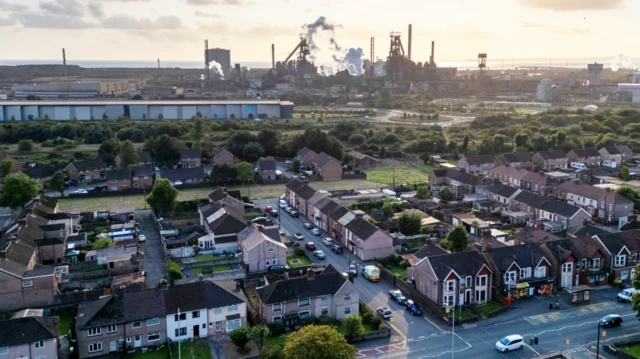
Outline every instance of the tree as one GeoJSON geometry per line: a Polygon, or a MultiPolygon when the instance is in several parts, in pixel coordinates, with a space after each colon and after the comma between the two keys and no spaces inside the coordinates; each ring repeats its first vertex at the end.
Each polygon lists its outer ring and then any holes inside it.
{"type": "Polygon", "coordinates": [[[420,187],[419,185],[416,191],[416,197],[420,199],[427,199],[431,198],[431,194],[429,190],[426,186],[422,185],[420,187]]]}
{"type": "Polygon", "coordinates": [[[93,244],[91,249],[96,250],[108,248],[114,246],[114,243],[110,238],[106,237],[105,237],[97,239],[93,244]]]}
{"type": "Polygon", "coordinates": [[[105,163],[109,164],[113,163],[116,157],[120,151],[121,144],[119,140],[115,138],[110,138],[101,144],[98,150],[98,155],[105,163]]]}
{"type": "Polygon", "coordinates": [[[365,143],[366,142],[366,138],[364,135],[357,133],[355,134],[353,134],[348,137],[348,143],[354,145],[361,145],[365,143]]]}
{"type": "Polygon", "coordinates": [[[517,133],[515,137],[515,141],[516,147],[526,147],[528,143],[528,134],[526,133],[517,133]]]}
{"type": "Polygon", "coordinates": [[[235,163],[234,167],[236,171],[236,180],[243,182],[245,181],[249,181],[249,200],[250,198],[250,183],[253,179],[255,175],[255,172],[253,167],[250,163],[246,162],[240,162],[236,164],[235,163]]]}
{"type": "Polygon", "coordinates": [[[282,136],[282,132],[278,130],[268,128],[262,130],[258,133],[257,138],[258,143],[262,145],[265,154],[270,155],[277,155],[277,150],[280,140],[282,136]]]}
{"type": "Polygon", "coordinates": [[[126,140],[121,146],[119,153],[120,158],[122,167],[126,168],[132,165],[135,165],[139,163],[138,155],[133,144],[130,140],[126,140]]]}
{"type": "Polygon", "coordinates": [[[398,220],[398,228],[399,232],[407,236],[415,235],[420,233],[421,223],[421,219],[419,215],[411,213],[403,213],[398,220]]]}
{"type": "Polygon", "coordinates": [[[441,201],[447,202],[451,201],[455,199],[455,195],[451,189],[447,187],[445,187],[441,189],[438,195],[441,201]]]}
{"type": "Polygon", "coordinates": [[[162,162],[169,162],[176,161],[180,159],[180,153],[183,147],[179,140],[166,134],[165,134],[155,140],[154,153],[155,159],[162,162]]]}
{"type": "Polygon", "coordinates": [[[357,351],[355,347],[347,343],[345,337],[334,328],[330,326],[320,325],[309,325],[301,328],[299,331],[289,334],[284,350],[284,355],[285,359],[353,359],[357,351]]]}
{"type": "Polygon", "coordinates": [[[1,173],[3,177],[5,177],[10,174],[13,168],[14,162],[11,157],[7,157],[1,161],[0,164],[0,173],[1,173]]]}
{"type": "Polygon", "coordinates": [[[264,346],[266,338],[270,335],[270,329],[265,325],[256,325],[258,326],[251,327],[249,333],[249,337],[257,346],[258,350],[262,350],[264,346]]]}
{"type": "Polygon", "coordinates": [[[620,178],[625,181],[629,181],[631,178],[629,170],[627,166],[622,166],[620,170],[620,178]]]}
{"type": "Polygon", "coordinates": [[[628,186],[620,186],[615,192],[635,203],[636,208],[640,207],[640,194],[637,193],[632,187],[628,186]]]}
{"type": "Polygon", "coordinates": [[[155,180],[152,191],[147,198],[147,202],[154,210],[157,214],[168,213],[172,212],[175,208],[177,203],[178,190],[174,188],[169,180],[162,178],[155,180]]]}
{"type": "Polygon", "coordinates": [[[169,280],[171,284],[173,284],[175,280],[181,279],[183,276],[182,270],[181,270],[179,265],[175,262],[170,261],[166,266],[169,280]]]}
{"type": "Polygon", "coordinates": [[[268,346],[264,348],[260,351],[260,357],[263,359],[284,359],[284,354],[282,346],[278,345],[271,345],[273,346],[268,346]]]}
{"type": "Polygon", "coordinates": [[[449,232],[445,240],[447,244],[448,249],[452,251],[461,251],[467,248],[468,242],[468,235],[466,229],[462,226],[457,226],[449,232]]]}
{"type": "Polygon", "coordinates": [[[253,162],[257,160],[264,155],[265,151],[263,147],[260,143],[255,142],[251,142],[244,146],[243,152],[242,150],[243,157],[249,161],[253,162]]]}
{"type": "MultiPolygon", "coordinates": [[[[640,319],[640,294],[633,294],[632,297],[632,310],[637,312],[636,317],[639,321],[640,319]]],[[[633,288],[637,290],[640,289],[640,264],[639,262],[636,266],[634,276],[633,274],[632,282],[633,288]]]]}
{"type": "Polygon", "coordinates": [[[28,202],[38,195],[39,186],[38,182],[25,174],[20,172],[18,174],[6,176],[4,180],[3,185],[0,189],[0,206],[5,207],[9,207],[13,209],[20,209],[28,202]]]}
{"type": "Polygon", "coordinates": [[[197,118],[196,118],[194,122],[193,133],[193,138],[195,145],[196,148],[200,148],[204,134],[204,130],[205,132],[204,126],[203,119],[199,117],[197,118]]]}
{"type": "Polygon", "coordinates": [[[342,159],[342,165],[347,165],[345,166],[351,167],[354,163],[355,165],[355,160],[353,156],[351,154],[347,153],[345,153],[342,159]]]}
{"type": "Polygon", "coordinates": [[[292,168],[294,173],[298,173],[300,169],[301,163],[300,159],[297,157],[296,156],[293,160],[292,164],[292,168]]]}
{"type": "Polygon", "coordinates": [[[33,141],[29,139],[23,139],[18,142],[18,151],[23,152],[29,152],[33,151],[33,147],[34,145],[33,141]]]}
{"type": "Polygon", "coordinates": [[[239,353],[244,353],[248,352],[247,345],[250,339],[249,337],[250,329],[242,327],[234,330],[230,333],[230,338],[234,345],[236,345],[239,353]]]}
{"type": "Polygon", "coordinates": [[[470,138],[468,134],[466,136],[465,134],[463,141],[462,150],[465,151],[468,149],[468,146],[470,138]]]}
{"type": "Polygon", "coordinates": [[[385,218],[388,218],[392,216],[394,212],[394,208],[392,204],[390,203],[386,203],[381,208],[384,214],[385,218]]]}
{"type": "Polygon", "coordinates": [[[59,170],[54,173],[54,174],[51,179],[46,182],[46,188],[50,191],[54,191],[59,192],[62,194],[64,193],[65,175],[65,173],[59,170]]]}
{"type": "Polygon", "coordinates": [[[349,339],[359,336],[363,334],[364,330],[362,323],[362,318],[358,315],[354,314],[350,314],[345,317],[342,322],[343,325],[346,330],[345,336],[349,339]]]}

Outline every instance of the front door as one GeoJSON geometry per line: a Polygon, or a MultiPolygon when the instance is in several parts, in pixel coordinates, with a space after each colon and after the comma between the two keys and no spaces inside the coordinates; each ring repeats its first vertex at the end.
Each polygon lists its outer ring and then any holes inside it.
{"type": "Polygon", "coordinates": [[[571,288],[572,286],[572,278],[571,274],[567,275],[563,275],[561,278],[561,287],[566,288],[571,288]]]}
{"type": "Polygon", "coordinates": [[[216,331],[217,332],[221,332],[222,326],[222,321],[216,321],[215,325],[216,331]]]}
{"type": "Polygon", "coordinates": [[[109,344],[109,352],[115,352],[117,349],[117,345],[116,341],[110,341],[109,344]]]}
{"type": "Polygon", "coordinates": [[[198,338],[199,336],[199,330],[200,326],[199,325],[195,325],[194,327],[193,325],[194,338],[198,338]]]}
{"type": "Polygon", "coordinates": [[[134,347],[141,347],[141,335],[135,335],[134,340],[134,347]]]}

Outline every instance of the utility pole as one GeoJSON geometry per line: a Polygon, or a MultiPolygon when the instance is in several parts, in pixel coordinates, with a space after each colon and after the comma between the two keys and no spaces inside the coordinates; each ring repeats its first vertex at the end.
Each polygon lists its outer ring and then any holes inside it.
{"type": "Polygon", "coordinates": [[[600,332],[601,324],[599,320],[598,322],[598,334],[597,338],[596,355],[596,359],[599,359],[599,343],[600,339],[601,331],[600,332]]]}
{"type": "MultiPolygon", "coordinates": [[[[451,309],[452,311],[452,315],[453,319],[452,324],[452,359],[454,358],[454,349],[455,331],[455,304],[454,304],[451,309]]],[[[454,299],[455,301],[455,296],[454,299]]]]}
{"type": "Polygon", "coordinates": [[[181,343],[180,336],[181,332],[180,321],[180,308],[178,308],[178,346],[178,359],[181,359],[181,343]]]}

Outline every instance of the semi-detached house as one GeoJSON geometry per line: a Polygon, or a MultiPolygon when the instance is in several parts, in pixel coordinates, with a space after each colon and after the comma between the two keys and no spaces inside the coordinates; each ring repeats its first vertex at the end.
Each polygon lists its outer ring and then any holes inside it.
{"type": "Polygon", "coordinates": [[[27,316],[25,317],[16,318],[0,321],[0,358],[4,358],[11,359],[15,358],[58,359],[58,339],[59,317],[53,317],[27,316]]]}
{"type": "Polygon", "coordinates": [[[464,157],[463,157],[458,161],[457,166],[458,168],[463,170],[467,173],[476,175],[477,174],[486,175],[488,171],[492,169],[495,166],[493,157],[490,155],[469,155],[464,157]]]}
{"type": "Polygon", "coordinates": [[[635,274],[636,267],[640,254],[640,230],[630,230],[621,232],[602,234],[595,236],[601,244],[604,249],[606,257],[605,261],[605,265],[609,264],[610,270],[609,274],[614,279],[626,284],[630,284],[635,274]]]}
{"type": "Polygon", "coordinates": [[[511,167],[520,168],[530,170],[533,168],[532,155],[529,153],[506,153],[496,157],[495,162],[495,166],[503,165],[507,165],[511,167]]]}
{"type": "Polygon", "coordinates": [[[568,169],[568,156],[564,151],[560,150],[553,150],[551,151],[540,151],[536,153],[532,156],[532,161],[536,170],[543,171],[552,171],[558,169],[568,169]]]}
{"type": "Polygon", "coordinates": [[[271,265],[282,265],[286,264],[287,247],[280,241],[280,234],[276,227],[271,228],[253,224],[238,233],[237,237],[242,251],[243,262],[247,272],[263,272],[268,270],[271,265]]]}
{"type": "Polygon", "coordinates": [[[608,285],[608,267],[605,262],[606,251],[596,237],[577,237],[549,241],[545,242],[540,245],[541,249],[550,260],[552,265],[552,271],[556,276],[556,282],[559,287],[565,289],[570,289],[575,286],[582,285],[592,286],[604,285],[608,285]]]}
{"type": "Polygon", "coordinates": [[[599,166],[601,161],[600,159],[601,155],[595,148],[590,148],[586,149],[573,149],[567,154],[569,166],[571,166],[571,162],[581,163],[589,167],[594,166],[599,166]]]}
{"type": "Polygon", "coordinates": [[[564,200],[570,204],[584,209],[592,216],[602,218],[609,222],[616,221],[619,219],[633,214],[633,202],[609,189],[595,187],[587,184],[571,182],[564,182],[558,186],[555,197],[564,200]]]}

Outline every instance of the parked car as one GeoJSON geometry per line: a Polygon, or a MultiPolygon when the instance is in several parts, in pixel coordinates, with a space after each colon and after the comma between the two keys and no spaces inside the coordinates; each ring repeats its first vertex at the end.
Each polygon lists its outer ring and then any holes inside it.
{"type": "Polygon", "coordinates": [[[277,265],[272,265],[268,267],[268,271],[283,271],[290,268],[286,265],[285,265],[275,264],[277,265]]]}
{"type": "Polygon", "coordinates": [[[265,212],[271,213],[269,212],[273,211],[273,207],[271,206],[266,206],[265,208],[265,212]]]}
{"type": "Polygon", "coordinates": [[[390,290],[389,293],[389,297],[394,300],[395,300],[397,304],[401,304],[405,302],[406,301],[406,297],[404,296],[400,290],[390,290]]]}
{"type": "Polygon", "coordinates": [[[325,259],[325,255],[323,251],[321,250],[317,250],[313,252],[314,256],[318,259],[323,260],[321,259],[325,259]]]}
{"type": "Polygon", "coordinates": [[[271,224],[274,222],[266,217],[257,217],[252,220],[252,223],[263,224],[271,224]]]}
{"type": "Polygon", "coordinates": [[[72,179],[65,181],[65,187],[69,187],[78,185],[76,180],[70,180],[72,179]]]}
{"type": "Polygon", "coordinates": [[[392,311],[387,307],[379,307],[376,309],[376,313],[379,315],[384,319],[390,319],[392,316],[392,311]]]}
{"type": "Polygon", "coordinates": [[[312,224],[308,222],[307,222],[303,224],[304,227],[310,230],[314,228],[312,224]]]}
{"type": "Polygon", "coordinates": [[[247,209],[251,208],[255,208],[255,205],[250,203],[244,203],[244,208],[247,209]]]}
{"type": "Polygon", "coordinates": [[[178,186],[183,185],[183,182],[179,180],[175,181],[173,184],[174,186],[178,186]]]}
{"type": "Polygon", "coordinates": [[[279,215],[277,210],[271,210],[270,214],[274,217],[277,217],[279,215]]]}
{"type": "Polygon", "coordinates": [[[285,200],[286,198],[286,194],[284,194],[280,196],[280,200],[285,200]]]}
{"type": "Polygon", "coordinates": [[[294,238],[298,240],[303,240],[304,238],[303,234],[298,232],[299,233],[295,233],[294,236],[294,238]]]}
{"type": "Polygon", "coordinates": [[[346,272],[341,272],[342,276],[346,278],[347,279],[349,279],[349,274],[346,272]]]}
{"type": "Polygon", "coordinates": [[[339,244],[333,244],[333,247],[332,245],[331,249],[334,253],[339,254],[343,253],[343,247],[339,244]]]}
{"type": "Polygon", "coordinates": [[[600,319],[600,324],[605,327],[612,327],[621,325],[623,322],[623,320],[621,316],[617,314],[610,314],[600,319]]]}
{"type": "Polygon", "coordinates": [[[312,242],[308,242],[305,244],[305,248],[311,251],[315,251],[316,249],[316,247],[314,243],[312,242]]]}
{"type": "Polygon", "coordinates": [[[422,315],[422,312],[421,308],[410,299],[408,299],[404,301],[405,309],[411,312],[412,315],[422,315]]]}
{"type": "Polygon", "coordinates": [[[71,193],[76,194],[88,194],[88,191],[84,189],[79,189],[73,192],[71,193]]]}
{"type": "Polygon", "coordinates": [[[312,230],[311,228],[311,233],[316,236],[319,236],[321,233],[319,229],[315,228],[313,228],[312,230]]]}
{"type": "Polygon", "coordinates": [[[524,345],[523,337],[519,335],[510,335],[501,339],[495,344],[495,348],[500,352],[505,353],[513,350],[522,349],[524,345]]]}
{"type": "Polygon", "coordinates": [[[297,218],[299,215],[297,210],[293,209],[290,213],[291,217],[297,218]]]}
{"type": "Polygon", "coordinates": [[[621,302],[625,302],[627,303],[631,302],[631,301],[633,294],[639,292],[635,289],[633,288],[629,288],[622,290],[617,296],[617,300],[621,302]]]}
{"type": "Polygon", "coordinates": [[[322,241],[325,245],[330,246],[331,246],[333,242],[331,238],[327,237],[326,237],[322,239],[322,241]]]}
{"type": "Polygon", "coordinates": [[[145,242],[146,240],[146,236],[143,234],[142,234],[138,236],[138,241],[141,242],[145,242]]]}
{"type": "Polygon", "coordinates": [[[357,277],[358,273],[356,264],[350,264],[349,266],[348,273],[353,273],[354,277],[357,277]]]}
{"type": "Polygon", "coordinates": [[[279,206],[282,210],[283,209],[288,207],[288,205],[285,201],[281,199],[279,202],[279,206]]]}
{"type": "Polygon", "coordinates": [[[107,186],[97,186],[93,188],[88,192],[98,193],[107,192],[108,190],[107,186]]]}

